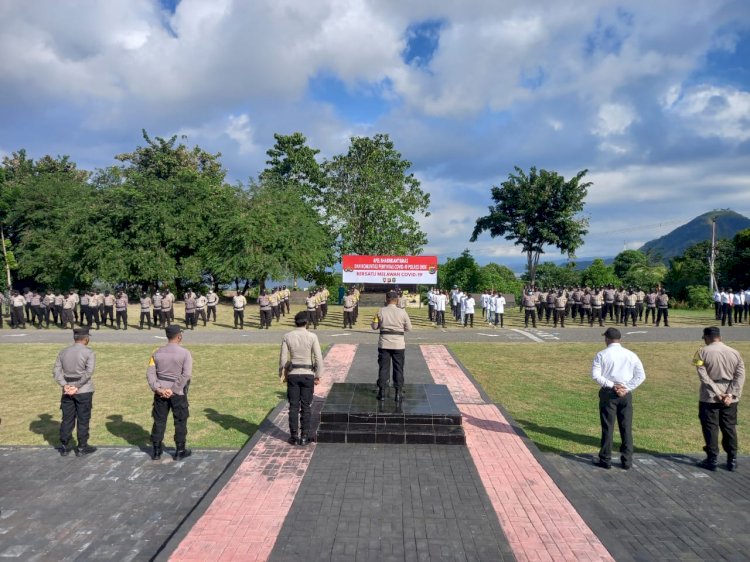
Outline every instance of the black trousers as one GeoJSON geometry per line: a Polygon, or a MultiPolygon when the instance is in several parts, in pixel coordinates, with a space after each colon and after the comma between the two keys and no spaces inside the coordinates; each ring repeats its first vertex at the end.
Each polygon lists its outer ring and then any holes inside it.
{"type": "Polygon", "coordinates": [[[726,406],[720,403],[699,402],[699,416],[705,443],[705,450],[709,459],[714,460],[718,457],[720,451],[718,438],[720,431],[722,436],[721,446],[729,456],[736,457],[738,446],[736,429],[737,417],[737,403],[726,406]]]}
{"type": "Polygon", "coordinates": [[[435,321],[437,325],[442,325],[442,327],[445,327],[445,311],[435,311],[435,321]]]}
{"type": "Polygon", "coordinates": [[[593,324],[596,320],[599,324],[599,326],[603,326],[603,311],[601,307],[592,307],[592,314],[589,321],[590,326],[593,326],[593,324]]]}
{"type": "Polygon", "coordinates": [[[116,316],[117,328],[120,329],[121,324],[121,320],[122,322],[126,331],[127,329],[127,310],[119,310],[117,311],[116,312],[116,316]]]}
{"type": "Polygon", "coordinates": [[[628,318],[632,318],[632,325],[636,327],[636,322],[638,317],[636,308],[625,307],[624,312],[624,323],[626,327],[628,324],[628,318]]]}
{"type": "Polygon", "coordinates": [[[656,308],[651,306],[647,306],[646,309],[645,318],[645,322],[648,323],[649,319],[649,314],[651,315],[653,323],[654,322],[656,321],[656,308]]]}
{"type": "Polygon", "coordinates": [[[643,321],[643,315],[644,307],[643,302],[637,302],[636,304],[636,308],[637,314],[639,321],[643,321]]]}
{"type": "Polygon", "coordinates": [[[196,313],[197,314],[197,318],[201,319],[203,323],[203,327],[207,325],[207,318],[205,309],[198,309],[196,313]]]}
{"type": "Polygon", "coordinates": [[[737,323],[742,323],[743,309],[743,305],[739,304],[738,306],[737,304],[733,306],[734,316],[734,322],[737,323]]]}
{"type": "Polygon", "coordinates": [[[404,376],[403,372],[405,360],[405,349],[388,349],[378,348],[378,359],[379,373],[377,385],[381,389],[387,387],[391,372],[391,363],[392,365],[392,373],[393,385],[395,389],[400,389],[404,383],[404,376]]]}
{"type": "Polygon", "coordinates": [[[606,320],[607,315],[609,315],[609,319],[613,321],[614,303],[615,302],[605,302],[604,305],[603,314],[603,318],[606,320]]]}
{"type": "Polygon", "coordinates": [[[593,319],[592,316],[592,308],[583,308],[583,306],[579,309],[580,315],[580,324],[582,325],[584,321],[584,316],[587,320],[591,325],[593,319]]]}
{"type": "Polygon", "coordinates": [[[290,313],[290,301],[289,299],[285,299],[284,301],[284,305],[286,310],[286,313],[290,313]]]}
{"type": "Polygon", "coordinates": [[[536,328],[536,310],[534,309],[526,309],[525,312],[525,327],[528,327],[529,320],[531,317],[533,327],[536,328]]]}
{"type": "Polygon", "coordinates": [[[715,319],[720,321],[721,317],[722,303],[719,301],[715,301],[714,303],[715,315],[715,319]]]}
{"type": "Polygon", "coordinates": [[[77,393],[73,395],[62,395],[60,408],[62,412],[62,421],[60,427],[60,437],[61,443],[65,446],[69,444],[75,426],[77,430],[77,442],[79,447],[87,446],[89,437],[89,424],[91,416],[92,406],[93,392],[86,393],[77,393]]]}
{"type": "Polygon", "coordinates": [[[353,327],[352,322],[353,324],[353,314],[354,316],[353,310],[351,311],[346,311],[346,309],[343,313],[344,324],[344,328],[348,327],[351,328],[353,327]]]}
{"type": "Polygon", "coordinates": [[[599,457],[603,462],[610,463],[613,437],[616,419],[621,439],[620,453],[622,462],[628,464],[632,462],[633,447],[632,430],[632,393],[628,392],[625,396],[619,398],[613,388],[601,388],[599,392],[599,408],[601,428],[601,445],[599,457]]]}
{"type": "Polygon", "coordinates": [[[183,444],[186,442],[187,430],[187,422],[189,415],[188,390],[189,383],[185,388],[183,396],[174,394],[169,398],[164,398],[155,393],[152,409],[152,416],[154,421],[151,434],[151,442],[160,444],[163,440],[169,412],[171,409],[173,418],[175,431],[174,436],[174,440],[176,444],[183,444]]]}
{"type": "Polygon", "coordinates": [[[495,312],[494,325],[497,326],[499,322],[500,328],[504,327],[504,313],[501,313],[495,312]]]}
{"type": "Polygon", "coordinates": [[[434,322],[434,306],[430,304],[428,306],[428,320],[432,322],[433,320],[434,322]]]}
{"type": "Polygon", "coordinates": [[[728,325],[732,327],[732,307],[727,303],[722,303],[721,321],[721,325],[724,326],[728,320],[728,325]]]}
{"type": "Polygon", "coordinates": [[[234,310],[234,327],[237,328],[238,326],[242,329],[244,326],[244,310],[234,310]]]}
{"type": "Polygon", "coordinates": [[[273,318],[273,310],[271,309],[269,310],[260,310],[260,316],[261,328],[270,328],[273,318]]]}
{"type": "MultiPolygon", "coordinates": [[[[660,307],[658,309],[656,323],[657,327],[659,325],[662,318],[663,317],[665,326],[668,326],[668,308],[664,308],[660,307]]],[[[730,324],[731,326],[731,321],[730,324]]]]}
{"type": "Polygon", "coordinates": [[[277,306],[272,306],[272,316],[277,322],[280,321],[280,308],[277,304],[277,306]]]}
{"type": "Polygon", "coordinates": [[[216,306],[207,305],[207,316],[210,321],[213,314],[213,322],[216,322],[216,306]]]}
{"type": "Polygon", "coordinates": [[[307,317],[308,325],[313,325],[316,330],[318,326],[318,318],[317,313],[315,309],[307,309],[307,317]]]}
{"type": "Polygon", "coordinates": [[[564,309],[558,310],[560,309],[555,309],[554,312],[554,326],[556,327],[559,321],[561,325],[561,327],[564,327],[565,315],[565,311],[564,309]]]}
{"type": "Polygon", "coordinates": [[[185,322],[186,328],[191,328],[191,329],[195,327],[197,323],[197,315],[195,311],[191,311],[193,312],[185,312],[185,322]]]}
{"type": "MultiPolygon", "coordinates": [[[[548,324],[550,320],[550,318],[554,318],[554,307],[547,306],[545,312],[545,320],[548,324]]],[[[541,320],[541,315],[540,317],[540,322],[541,320]]]]}
{"type": "Polygon", "coordinates": [[[114,326],[114,314],[113,316],[114,307],[105,305],[103,310],[102,321],[105,325],[107,321],[108,317],[110,321],[110,325],[114,326]]]}
{"type": "Polygon", "coordinates": [[[12,308],[11,315],[11,323],[13,327],[17,327],[22,326],[24,329],[26,325],[26,320],[24,316],[24,306],[17,306],[12,308]]]}
{"type": "Polygon", "coordinates": [[[466,327],[468,323],[473,328],[474,317],[474,313],[465,313],[464,316],[464,327],[466,327]]]}
{"type": "Polygon", "coordinates": [[[328,310],[328,306],[326,302],[322,303],[321,303],[320,307],[321,313],[321,319],[323,319],[326,317],[328,310]]]}
{"type": "Polygon", "coordinates": [[[38,305],[32,307],[32,319],[31,321],[33,325],[38,325],[38,327],[41,327],[43,319],[42,311],[42,307],[38,305]]]}
{"type": "Polygon", "coordinates": [[[140,314],[140,328],[143,329],[144,324],[144,320],[147,324],[149,329],[151,329],[151,325],[152,325],[150,312],[147,310],[142,310],[140,314]]]}
{"type": "Polygon", "coordinates": [[[313,401],[314,391],[314,375],[289,375],[287,378],[287,396],[289,403],[289,421],[290,435],[297,436],[300,430],[300,422],[302,436],[309,437],[311,434],[311,406],[313,401]]]}

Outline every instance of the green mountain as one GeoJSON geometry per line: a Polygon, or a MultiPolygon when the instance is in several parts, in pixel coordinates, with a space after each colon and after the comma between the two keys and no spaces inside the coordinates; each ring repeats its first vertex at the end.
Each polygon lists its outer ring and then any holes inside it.
{"type": "Polygon", "coordinates": [[[750,227],[750,219],[729,209],[722,209],[709,212],[699,216],[672,231],[666,235],[648,242],[639,249],[643,252],[651,252],[660,256],[665,260],[680,255],[689,247],[697,243],[711,239],[711,219],[716,218],[716,225],[717,239],[732,238],[739,231],[750,227]]]}

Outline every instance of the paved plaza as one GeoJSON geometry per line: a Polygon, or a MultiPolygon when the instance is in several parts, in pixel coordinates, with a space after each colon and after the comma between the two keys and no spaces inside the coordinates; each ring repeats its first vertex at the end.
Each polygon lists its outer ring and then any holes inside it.
{"type": "MultiPolygon", "coordinates": [[[[87,458],[62,458],[51,448],[0,448],[0,558],[27,560],[340,560],[491,561],[516,560],[749,560],[750,551],[750,458],[740,458],[740,471],[708,473],[693,466],[697,456],[636,454],[633,469],[604,471],[591,466],[591,457],[540,453],[499,404],[493,404],[443,344],[427,343],[407,347],[407,382],[446,384],[463,417],[467,445],[313,444],[305,448],[287,445],[287,409],[281,402],[240,452],[200,450],[184,462],[154,462],[138,448],[103,448],[87,458]]],[[[376,348],[372,343],[336,343],[326,355],[327,378],[316,389],[315,410],[318,414],[333,383],[374,383],[376,348]]]]}

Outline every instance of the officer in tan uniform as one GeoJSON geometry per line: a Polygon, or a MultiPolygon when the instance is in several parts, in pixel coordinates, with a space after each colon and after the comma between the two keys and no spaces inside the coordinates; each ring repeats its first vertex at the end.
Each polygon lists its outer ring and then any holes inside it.
{"type": "Polygon", "coordinates": [[[237,293],[233,298],[234,324],[234,329],[238,329],[242,330],[244,327],[244,310],[247,302],[245,297],[242,293],[237,293]]]}
{"type": "Polygon", "coordinates": [[[64,349],[58,354],[53,371],[54,380],[60,385],[63,393],[61,399],[60,408],[62,412],[62,420],[60,428],[60,438],[62,445],[60,452],[61,456],[67,456],[73,448],[70,444],[73,428],[77,425],[77,444],[75,448],[76,456],[87,455],[96,451],[95,447],[88,445],[89,433],[89,424],[91,415],[94,386],[92,379],[95,367],[95,353],[88,347],[89,341],[89,328],[75,328],[73,332],[74,344],[64,349]]]}
{"type": "Polygon", "coordinates": [[[528,328],[529,319],[531,318],[533,327],[536,328],[537,309],[536,307],[537,303],[535,299],[534,292],[529,289],[523,297],[522,302],[522,306],[525,312],[525,327],[528,328]]]}
{"type": "Polygon", "coordinates": [[[283,315],[286,316],[287,313],[290,313],[290,290],[284,284],[282,287],[282,303],[281,310],[283,315]]]}
{"type": "Polygon", "coordinates": [[[319,291],[320,307],[320,321],[324,320],[327,315],[328,309],[328,300],[330,296],[330,293],[324,284],[319,291]]]}
{"type": "Polygon", "coordinates": [[[163,450],[163,440],[169,411],[172,411],[175,431],[174,438],[176,446],[175,460],[181,460],[191,455],[191,450],[186,448],[187,422],[189,415],[188,390],[192,375],[192,354],[181,346],[183,330],[179,325],[174,324],[166,327],[165,331],[168,343],[155,351],[151,357],[147,371],[147,381],[154,394],[152,413],[154,421],[151,434],[151,439],[153,446],[153,460],[160,460],[163,450]]]}
{"type": "Polygon", "coordinates": [[[111,295],[109,291],[105,291],[103,303],[104,307],[104,312],[102,322],[106,327],[107,321],[108,317],[110,321],[110,327],[114,328],[114,313],[115,297],[111,295]]]}
{"type": "Polygon", "coordinates": [[[351,288],[344,297],[343,300],[343,309],[344,329],[348,328],[353,329],[353,320],[355,301],[351,288]]]}
{"type": "Polygon", "coordinates": [[[279,364],[279,376],[282,382],[287,382],[287,397],[289,401],[289,412],[290,444],[307,445],[311,439],[311,405],[313,401],[314,385],[318,384],[323,373],[323,357],[317,336],[307,330],[308,318],[306,310],[295,314],[295,323],[296,329],[285,334],[281,346],[279,364]]]}
{"type": "Polygon", "coordinates": [[[554,298],[554,327],[558,327],[557,326],[559,320],[561,327],[565,328],[565,316],[566,308],[568,300],[564,295],[561,289],[554,298]]]}
{"type": "Polygon", "coordinates": [[[308,321],[308,325],[313,324],[316,330],[318,325],[317,306],[317,299],[316,294],[312,289],[305,301],[306,311],[308,321]]]}
{"type": "Polygon", "coordinates": [[[699,467],[715,471],[718,465],[719,445],[719,430],[722,435],[722,446],[727,454],[726,470],[733,471],[737,470],[737,457],[738,443],[736,430],[738,402],[741,396],[745,378],[745,369],[742,357],[736,350],[721,342],[720,327],[708,327],[703,329],[703,340],[706,345],[695,354],[694,361],[700,381],[699,416],[705,443],[707,458],[697,463],[699,467]]]}
{"type": "Polygon", "coordinates": [[[272,319],[272,304],[270,296],[266,294],[266,290],[262,290],[258,298],[259,311],[260,315],[260,329],[269,329],[272,319]]]}
{"type": "Polygon", "coordinates": [[[402,389],[404,382],[405,344],[405,332],[411,331],[412,327],[410,319],[405,310],[398,308],[398,292],[390,291],[386,294],[387,305],[380,309],[372,321],[371,328],[380,332],[378,344],[378,355],[379,375],[377,384],[379,389],[377,399],[381,401],[385,399],[385,390],[393,364],[392,375],[396,401],[400,402],[403,398],[402,389]]]}
{"type": "Polygon", "coordinates": [[[276,320],[277,324],[280,320],[280,296],[278,288],[274,287],[271,292],[269,296],[270,304],[271,304],[272,318],[276,320]]]}

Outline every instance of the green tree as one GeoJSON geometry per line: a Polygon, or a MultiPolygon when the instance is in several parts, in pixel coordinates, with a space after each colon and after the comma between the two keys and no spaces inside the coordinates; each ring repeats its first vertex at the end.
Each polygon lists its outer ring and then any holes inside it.
{"type": "Polygon", "coordinates": [[[454,286],[457,286],[464,290],[473,292],[487,288],[481,286],[482,280],[481,269],[471,254],[466,248],[458,258],[447,258],[446,262],[438,267],[438,284],[441,289],[450,289],[454,286]]]}
{"type": "Polygon", "coordinates": [[[638,250],[624,250],[615,257],[612,264],[616,275],[623,280],[626,275],[634,265],[646,265],[649,263],[646,255],[642,252],[638,250]]]}
{"type": "Polygon", "coordinates": [[[519,296],[523,287],[522,281],[516,277],[515,273],[511,269],[506,266],[491,262],[484,266],[480,267],[479,276],[479,285],[478,289],[484,290],[485,289],[496,290],[502,293],[519,296]]]}
{"type": "Polygon", "coordinates": [[[289,135],[274,134],[275,143],[273,147],[266,152],[269,158],[266,162],[267,167],[260,175],[260,181],[294,186],[305,199],[316,205],[322,204],[323,188],[325,184],[325,175],[316,158],[319,151],[308,146],[306,137],[300,131],[289,135]]]}
{"type": "Polygon", "coordinates": [[[336,240],[339,254],[376,254],[417,255],[428,241],[418,222],[417,216],[428,216],[429,195],[420,189],[420,183],[409,170],[411,163],[402,158],[387,134],[378,134],[373,137],[352,137],[347,154],[335,156],[324,164],[327,180],[324,197],[325,209],[336,240]]]}
{"type": "Polygon", "coordinates": [[[590,287],[601,287],[612,284],[613,285],[619,285],[621,280],[615,275],[613,266],[608,266],[602,259],[598,258],[593,261],[591,265],[582,272],[582,283],[590,287]]]}
{"type": "Polygon", "coordinates": [[[529,281],[534,284],[539,260],[546,247],[555,247],[572,258],[576,249],[583,244],[583,237],[587,232],[588,220],[580,215],[583,210],[587,189],[593,184],[581,181],[589,170],[583,170],[567,181],[556,172],[531,168],[528,176],[520,167],[515,167],[516,173],[509,174],[508,179],[499,186],[491,187],[491,196],[495,204],[489,207],[490,215],[478,218],[470,240],[474,242],[482,232],[489,230],[491,237],[503,236],[521,246],[527,257],[527,269],[529,281]]]}
{"type": "Polygon", "coordinates": [[[745,289],[750,287],[750,229],[744,229],[736,234],[732,241],[733,249],[727,264],[727,283],[738,289],[740,288],[745,289]]]}
{"type": "MultiPolygon", "coordinates": [[[[581,272],[575,268],[574,264],[570,263],[563,266],[559,266],[552,262],[543,262],[537,266],[535,281],[535,286],[546,288],[566,286],[576,286],[581,284],[581,272]]],[[[527,272],[523,277],[526,282],[532,284],[527,272]]]]}
{"type": "MultiPolygon", "coordinates": [[[[688,300],[687,287],[704,285],[708,288],[710,276],[709,259],[711,248],[711,241],[703,241],[686,249],[682,255],[671,259],[668,270],[664,278],[664,284],[669,293],[678,300],[688,300]]],[[[729,271],[734,253],[734,246],[731,240],[723,239],[717,241],[717,248],[715,273],[720,286],[725,286],[731,280],[729,271]]]]}

